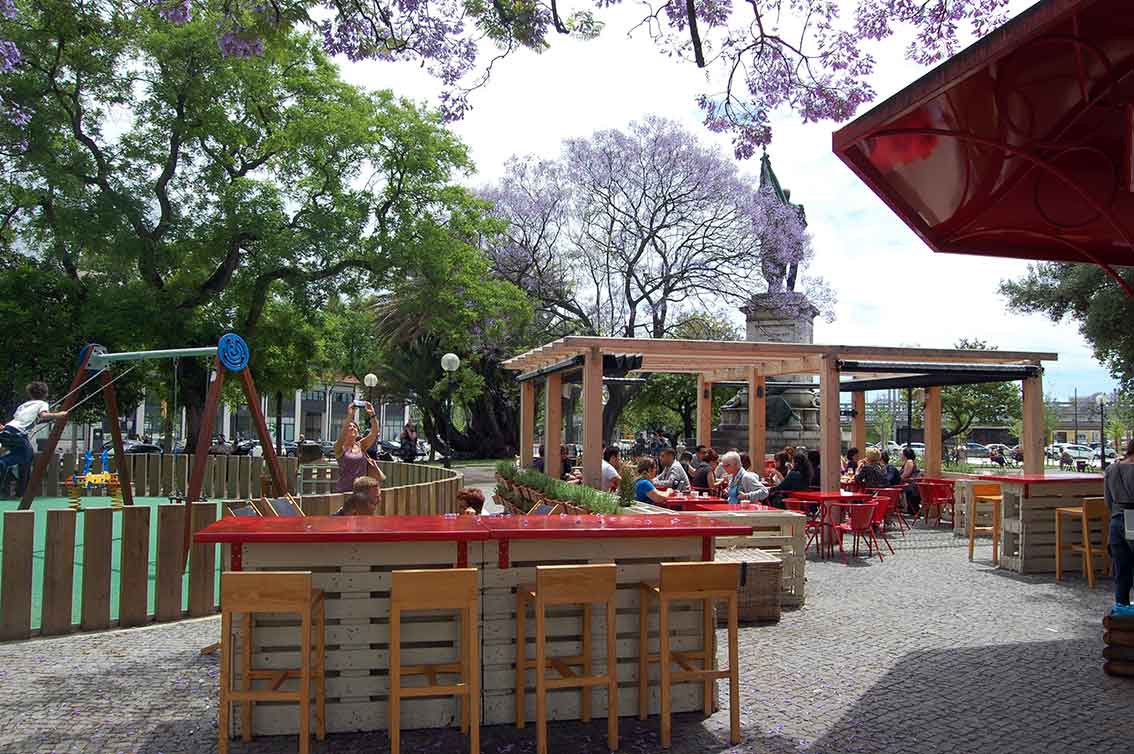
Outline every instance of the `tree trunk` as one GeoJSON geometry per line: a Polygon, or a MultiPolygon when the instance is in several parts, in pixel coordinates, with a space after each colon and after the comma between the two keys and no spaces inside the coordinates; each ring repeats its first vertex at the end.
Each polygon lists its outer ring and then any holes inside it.
{"type": "Polygon", "coordinates": [[[614,429],[623,410],[629,403],[641,390],[641,385],[611,384],[608,387],[609,399],[603,409],[602,430],[602,442],[605,448],[614,434],[614,429]]]}
{"type": "MultiPolygon", "coordinates": [[[[210,369],[206,369],[200,359],[187,359],[181,364],[179,388],[186,411],[186,428],[185,447],[187,454],[196,451],[207,392],[210,369]]],[[[207,437],[203,439],[207,448],[212,438],[207,437]]]]}

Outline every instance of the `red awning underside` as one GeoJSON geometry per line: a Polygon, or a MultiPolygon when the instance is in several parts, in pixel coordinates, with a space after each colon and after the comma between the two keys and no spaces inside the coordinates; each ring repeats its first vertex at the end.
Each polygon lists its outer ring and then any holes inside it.
{"type": "Polygon", "coordinates": [[[834,150],[934,251],[1032,259],[1134,265],[1134,167],[1131,162],[1134,125],[1134,4],[1131,0],[1045,0],[834,134],[834,150]]]}

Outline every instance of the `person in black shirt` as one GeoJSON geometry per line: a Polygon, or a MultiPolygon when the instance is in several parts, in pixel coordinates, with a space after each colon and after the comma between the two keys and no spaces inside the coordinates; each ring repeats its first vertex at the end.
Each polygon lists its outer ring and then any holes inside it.
{"type": "Polygon", "coordinates": [[[884,473],[880,464],[881,454],[877,448],[867,448],[865,452],[865,461],[860,464],[854,478],[855,483],[865,489],[875,489],[887,486],[884,473]]]}
{"type": "Polygon", "coordinates": [[[897,486],[901,484],[901,472],[895,466],[890,463],[890,457],[888,452],[884,451],[880,455],[881,466],[886,482],[885,486],[897,486]]]}
{"type": "Polygon", "coordinates": [[[718,484],[716,474],[719,464],[719,455],[711,448],[707,448],[704,454],[704,461],[697,465],[690,477],[690,484],[693,489],[700,491],[716,491],[718,484]]]}
{"type": "Polygon", "coordinates": [[[805,490],[808,486],[812,475],[812,470],[806,454],[797,452],[792,459],[792,466],[784,476],[782,481],[770,490],[769,504],[780,509],[785,507],[783,500],[792,492],[805,490]]]}

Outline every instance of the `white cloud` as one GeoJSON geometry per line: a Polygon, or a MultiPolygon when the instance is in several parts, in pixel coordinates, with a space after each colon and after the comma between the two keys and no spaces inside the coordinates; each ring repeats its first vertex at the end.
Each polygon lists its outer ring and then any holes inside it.
{"type": "MultiPolygon", "coordinates": [[[[1042,317],[1010,313],[997,290],[1000,280],[1024,273],[1024,262],[932,253],[831,151],[832,123],[803,124],[790,112],[775,118],[775,141],[769,151],[782,184],[792,190],[792,200],[805,204],[816,251],[811,273],[825,277],[840,297],[834,323],[816,322],[816,338],[819,343],[950,346],[960,337],[980,338],[1003,349],[1053,351],[1060,355],[1046,370],[1046,391],[1061,396],[1113,388],[1113,380],[1092,356],[1073,322],[1054,324],[1042,317]]],[[[488,86],[473,95],[474,110],[453,128],[469,146],[478,172],[468,180],[476,186],[500,176],[505,161],[514,154],[557,155],[562,139],[588,135],[598,129],[619,127],[650,113],[678,120],[730,153],[727,136],[711,134],[702,127],[693,98],[705,88],[705,74],[691,64],[664,57],[641,32],[628,40],[624,32],[634,24],[637,7],[620,5],[603,12],[608,25],[599,39],[587,43],[558,37],[543,55],[522,51],[498,65],[488,86]]],[[[440,85],[419,67],[408,64],[340,62],[345,77],[353,83],[373,88],[388,88],[413,99],[435,102],[440,85]]],[[[878,68],[873,81],[879,100],[909,84],[924,71],[903,58],[904,40],[894,39],[877,48],[878,68]]],[[[740,170],[754,175],[759,163],[750,160],[740,170]]]]}

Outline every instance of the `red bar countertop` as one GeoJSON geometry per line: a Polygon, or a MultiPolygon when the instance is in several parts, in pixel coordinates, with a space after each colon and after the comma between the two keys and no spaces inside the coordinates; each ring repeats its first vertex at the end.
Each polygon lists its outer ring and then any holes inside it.
{"type": "Polygon", "coordinates": [[[991,481],[1013,483],[1040,484],[1045,483],[1086,482],[1094,481],[1102,484],[1104,478],[1100,475],[1071,473],[1053,473],[1047,474],[997,475],[993,474],[981,475],[976,478],[982,481],[991,481]]]}
{"type": "Polygon", "coordinates": [[[194,541],[203,544],[342,542],[439,541],[481,541],[489,539],[489,533],[474,516],[317,516],[309,517],[247,517],[227,516],[216,521],[194,535],[194,541]]]}
{"type": "Polygon", "coordinates": [[[205,544],[426,541],[469,541],[525,539],[560,539],[626,537],[733,536],[752,534],[752,527],[727,522],[708,516],[675,514],[631,515],[471,516],[404,516],[230,517],[220,519],[194,535],[195,542],[205,544]]]}

